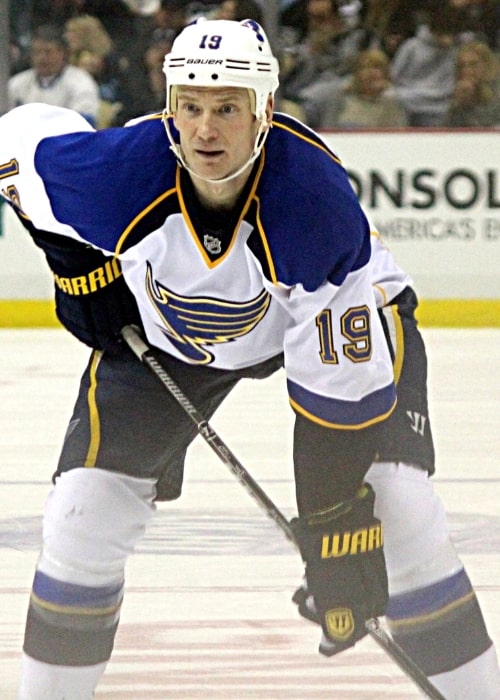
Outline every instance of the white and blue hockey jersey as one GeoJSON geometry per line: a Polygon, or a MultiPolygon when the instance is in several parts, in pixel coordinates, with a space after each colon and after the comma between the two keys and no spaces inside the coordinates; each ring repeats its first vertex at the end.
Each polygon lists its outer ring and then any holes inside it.
{"type": "MultiPolygon", "coordinates": [[[[391,361],[377,313],[370,264],[370,229],[340,162],[319,137],[298,122],[283,115],[276,115],[265,147],[253,171],[228,239],[218,236],[217,227],[208,232],[197,225],[189,178],[171,152],[161,119],[156,115],[123,128],[95,131],[75,112],[43,105],[25,105],[0,118],[0,186],[2,193],[35,228],[83,241],[119,259],[124,278],[136,298],[148,341],[183,361],[231,370],[255,364],[284,351],[289,398],[296,411],[323,425],[354,430],[383,419],[396,404],[391,361]]],[[[104,279],[57,281],[71,286],[69,293],[86,293],[85,285],[106,284],[104,279]]]]}

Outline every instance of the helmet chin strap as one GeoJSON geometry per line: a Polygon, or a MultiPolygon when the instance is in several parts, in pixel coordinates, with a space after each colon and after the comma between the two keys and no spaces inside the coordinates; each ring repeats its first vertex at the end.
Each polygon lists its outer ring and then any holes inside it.
{"type": "Polygon", "coordinates": [[[251,154],[247,160],[239,169],[227,176],[222,178],[210,178],[201,175],[188,166],[182,153],[180,145],[174,141],[169,122],[167,112],[165,109],[162,114],[162,120],[170,143],[170,147],[180,165],[195,177],[206,182],[213,183],[222,184],[231,180],[237,177],[247,169],[259,156],[269,132],[270,125],[267,121],[265,113],[262,117],[251,154]]]}

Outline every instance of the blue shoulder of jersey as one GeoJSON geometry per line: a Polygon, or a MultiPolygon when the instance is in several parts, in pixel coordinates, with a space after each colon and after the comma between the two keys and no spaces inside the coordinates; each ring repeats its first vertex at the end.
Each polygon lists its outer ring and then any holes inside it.
{"type": "Polygon", "coordinates": [[[175,186],[176,159],[171,151],[162,121],[157,115],[128,127],[108,129],[94,132],[79,132],[45,138],[38,146],[35,156],[35,167],[42,179],[54,214],[59,221],[71,225],[85,240],[113,252],[120,237],[133,220],[153,202],[175,186]]]}
{"type": "Polygon", "coordinates": [[[318,135],[293,118],[278,113],[274,116],[273,125],[265,145],[265,164],[256,193],[260,200],[261,235],[265,236],[278,281],[290,285],[301,283],[309,291],[316,290],[326,279],[339,286],[349,272],[360,268],[368,262],[370,255],[369,226],[341,162],[318,135]]]}

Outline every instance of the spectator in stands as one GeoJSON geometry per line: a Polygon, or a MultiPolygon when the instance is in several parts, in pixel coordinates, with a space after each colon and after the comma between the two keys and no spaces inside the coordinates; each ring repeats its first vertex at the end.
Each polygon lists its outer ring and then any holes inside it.
{"type": "Polygon", "coordinates": [[[86,0],[30,0],[31,26],[33,30],[42,25],[49,24],[56,25],[62,29],[69,18],[86,11],[84,7],[86,0]]]}
{"type": "Polygon", "coordinates": [[[381,47],[391,60],[403,41],[415,35],[418,26],[422,23],[423,15],[421,3],[415,4],[414,0],[365,0],[362,6],[361,19],[363,26],[378,37],[381,47]]]}
{"type": "Polygon", "coordinates": [[[153,20],[154,26],[148,40],[148,47],[152,43],[158,42],[164,39],[171,43],[176,36],[185,26],[189,22],[188,7],[185,0],[162,0],[160,7],[153,16],[153,20]]]}
{"type": "Polygon", "coordinates": [[[457,65],[456,82],[450,108],[445,121],[445,125],[451,127],[485,127],[500,126],[500,65],[497,57],[485,42],[473,41],[460,47],[457,58],[457,65]]]}
{"type": "MultiPolygon", "coordinates": [[[[448,4],[456,10],[459,24],[459,35],[464,42],[475,40],[485,41],[494,52],[500,52],[500,2],[497,0],[447,0],[448,4]]],[[[432,0],[437,6],[443,0],[432,0]]]]}
{"type": "Polygon", "coordinates": [[[279,17],[280,21],[280,26],[287,31],[287,35],[291,37],[295,44],[305,39],[308,27],[307,4],[307,0],[291,0],[281,8],[279,17]]]}
{"type": "Polygon", "coordinates": [[[163,63],[166,54],[170,52],[173,40],[190,20],[188,13],[188,3],[184,0],[162,0],[160,7],[153,16],[154,25],[145,49],[142,60],[147,72],[147,82],[146,89],[149,95],[149,104],[145,112],[158,112],[164,110],[166,94],[165,76],[163,72],[163,63]]]}
{"type": "Polygon", "coordinates": [[[407,125],[407,121],[405,111],[400,101],[391,89],[390,74],[390,62],[385,53],[377,49],[370,49],[360,53],[351,78],[337,90],[332,92],[328,99],[324,103],[318,124],[312,126],[325,129],[332,128],[341,129],[403,127],[407,125]]]}
{"type": "Polygon", "coordinates": [[[402,43],[416,34],[417,28],[410,18],[399,17],[390,20],[384,33],[380,38],[381,48],[391,61],[402,43]]]}
{"type": "Polygon", "coordinates": [[[259,3],[254,0],[223,0],[215,11],[211,13],[210,18],[215,19],[220,19],[240,21],[246,19],[253,19],[263,26],[264,24],[264,13],[259,3]]]}
{"type": "Polygon", "coordinates": [[[9,66],[11,75],[26,69],[30,67],[30,51],[31,19],[30,4],[28,0],[9,0],[8,5],[9,33],[9,66]]]}
{"type": "Polygon", "coordinates": [[[172,39],[168,34],[160,35],[156,34],[152,39],[144,54],[144,63],[147,69],[148,83],[148,90],[150,94],[150,107],[148,111],[153,112],[160,112],[164,109],[166,97],[166,91],[165,76],[163,72],[163,66],[165,55],[170,51],[172,44],[172,39]]]}
{"type": "Polygon", "coordinates": [[[79,14],[87,14],[97,17],[102,23],[112,40],[115,48],[120,57],[128,62],[126,81],[127,93],[129,97],[126,112],[126,118],[137,116],[150,110],[150,96],[146,88],[148,81],[147,72],[143,60],[144,54],[154,27],[154,16],[160,5],[160,0],[73,0],[80,3],[79,14]]]}
{"type": "MultiPolygon", "coordinates": [[[[321,104],[327,96],[336,86],[340,79],[350,74],[360,50],[379,47],[375,36],[350,18],[346,17],[340,10],[336,0],[307,0],[305,7],[307,23],[304,37],[294,45],[286,47],[281,56],[281,75],[282,93],[284,97],[302,105],[307,111],[310,105],[321,104]]],[[[316,111],[313,105],[311,113],[316,111]]]]}
{"type": "Polygon", "coordinates": [[[127,56],[135,71],[139,73],[139,67],[135,62],[140,60],[154,25],[154,17],[160,6],[160,0],[109,0],[79,0],[81,4],[80,14],[84,13],[95,16],[100,20],[111,37],[116,48],[121,55],[127,56]]]}
{"type": "Polygon", "coordinates": [[[468,78],[459,78],[456,83],[448,113],[444,122],[444,126],[451,127],[500,127],[500,104],[498,100],[492,100],[487,88],[483,83],[478,83],[468,78]]]}
{"type": "Polygon", "coordinates": [[[28,103],[39,102],[72,109],[83,115],[92,125],[96,126],[99,104],[99,93],[97,83],[86,70],[75,66],[68,65],[68,49],[62,32],[58,27],[50,25],[42,25],[34,31],[31,44],[31,68],[16,74],[9,79],[7,88],[9,109],[28,103]]]}
{"type": "Polygon", "coordinates": [[[65,24],[64,36],[68,45],[69,53],[69,62],[74,65],[78,65],[82,54],[91,53],[103,57],[111,53],[114,49],[113,41],[101,22],[97,17],[85,14],[71,18],[65,24]]]}
{"type": "Polygon", "coordinates": [[[416,127],[434,127],[443,125],[449,106],[455,82],[455,65],[457,48],[455,44],[456,27],[453,13],[445,9],[430,14],[428,23],[419,27],[416,36],[409,38],[401,44],[392,61],[392,80],[397,94],[405,107],[409,125],[416,127]]]}
{"type": "Polygon", "coordinates": [[[371,47],[374,38],[373,33],[369,32],[346,17],[340,10],[336,0],[307,0],[305,7],[306,11],[307,25],[305,34],[296,46],[297,56],[296,81],[299,86],[307,84],[322,75],[345,76],[351,72],[356,58],[360,50],[371,47]]]}
{"type": "Polygon", "coordinates": [[[412,22],[415,29],[417,25],[418,10],[413,0],[365,0],[362,4],[362,8],[361,13],[363,25],[367,27],[377,35],[381,40],[389,28],[390,23],[396,19],[400,20],[404,18],[412,22]]]}
{"type": "Polygon", "coordinates": [[[491,90],[498,99],[500,92],[500,75],[499,58],[490,48],[486,43],[479,41],[473,41],[461,46],[458,51],[456,64],[457,68],[457,76],[469,78],[477,82],[481,81],[488,85],[491,90]]]}
{"type": "Polygon", "coordinates": [[[98,18],[88,15],[81,15],[69,19],[65,26],[65,36],[69,49],[69,62],[88,71],[96,81],[98,85],[100,102],[97,123],[98,128],[121,125],[128,118],[127,110],[131,102],[127,87],[130,65],[126,58],[119,55],[110,36],[98,18]]]}

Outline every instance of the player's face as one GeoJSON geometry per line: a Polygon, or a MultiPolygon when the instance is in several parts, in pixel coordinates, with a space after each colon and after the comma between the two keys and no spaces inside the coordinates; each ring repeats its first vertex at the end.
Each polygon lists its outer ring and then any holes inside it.
{"type": "Polygon", "coordinates": [[[174,123],[179,133],[182,152],[188,167],[202,177],[213,179],[221,179],[237,171],[250,158],[258,129],[258,123],[251,110],[250,92],[243,88],[198,88],[180,86],[177,93],[177,107],[174,117],[174,123]]]}

